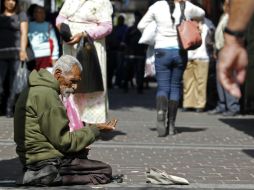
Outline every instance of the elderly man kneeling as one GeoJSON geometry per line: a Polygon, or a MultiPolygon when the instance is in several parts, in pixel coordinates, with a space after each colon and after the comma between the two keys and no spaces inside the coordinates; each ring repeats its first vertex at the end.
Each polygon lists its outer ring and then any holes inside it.
{"type": "Polygon", "coordinates": [[[64,55],[54,65],[52,74],[44,69],[32,72],[29,77],[29,86],[21,94],[17,102],[14,117],[14,139],[17,145],[16,151],[24,168],[23,174],[17,179],[17,184],[22,185],[44,185],[42,186],[57,185],[88,184],[101,184],[110,183],[112,176],[112,170],[110,166],[102,162],[88,159],[86,155],[86,147],[95,141],[101,131],[110,131],[114,129],[117,121],[113,120],[104,124],[90,124],[77,131],[69,132],[69,122],[64,105],[62,103],[60,94],[65,97],[74,92],[77,86],[77,82],[81,79],[81,75],[82,67],[77,59],[68,55],[64,55]]]}

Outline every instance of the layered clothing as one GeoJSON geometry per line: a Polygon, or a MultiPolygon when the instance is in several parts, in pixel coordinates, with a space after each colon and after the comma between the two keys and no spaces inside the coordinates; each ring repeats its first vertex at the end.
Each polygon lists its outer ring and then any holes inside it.
{"type": "MultiPolygon", "coordinates": [[[[83,121],[87,123],[101,123],[105,122],[107,118],[108,106],[107,88],[106,75],[106,57],[105,36],[109,34],[112,30],[112,20],[111,16],[113,12],[112,6],[109,0],[66,0],[57,18],[57,24],[64,23],[68,24],[70,28],[72,35],[74,35],[78,33],[85,32],[94,40],[94,43],[97,53],[101,69],[104,87],[104,91],[92,93],[80,93],[74,95],[74,99],[75,103],[78,108],[80,116],[83,121]]],[[[63,54],[68,54],[76,57],[77,51],[77,44],[73,45],[69,45],[63,42],[63,54]]]]}
{"type": "Polygon", "coordinates": [[[46,70],[42,69],[38,72],[34,70],[29,77],[29,87],[22,92],[16,104],[14,119],[14,140],[17,145],[16,151],[23,165],[26,165],[53,158],[61,158],[71,153],[79,152],[96,140],[96,138],[99,134],[99,131],[96,126],[86,127],[74,132],[69,132],[69,121],[66,112],[66,110],[59,96],[60,91],[59,82],[55,79],[53,75],[46,70]]]}

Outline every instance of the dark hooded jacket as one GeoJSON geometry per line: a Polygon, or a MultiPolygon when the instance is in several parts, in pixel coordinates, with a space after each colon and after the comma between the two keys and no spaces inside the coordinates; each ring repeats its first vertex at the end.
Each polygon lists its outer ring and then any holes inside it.
{"type": "Polygon", "coordinates": [[[94,142],[99,134],[99,131],[96,126],[85,127],[78,131],[73,132],[69,132],[69,121],[67,117],[66,110],[59,97],[60,90],[59,83],[54,77],[53,75],[46,70],[42,69],[38,72],[33,70],[29,77],[29,87],[22,92],[16,104],[14,118],[14,139],[17,145],[16,151],[21,161],[25,165],[35,163],[39,161],[46,160],[52,158],[63,157],[67,154],[75,153],[83,150],[87,146],[94,142]]]}

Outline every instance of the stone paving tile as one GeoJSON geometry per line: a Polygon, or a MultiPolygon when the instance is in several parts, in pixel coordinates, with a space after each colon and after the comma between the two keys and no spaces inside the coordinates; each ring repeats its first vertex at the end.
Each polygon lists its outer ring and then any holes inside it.
{"type": "Polygon", "coordinates": [[[254,180],[254,176],[253,174],[254,170],[253,159],[248,157],[243,153],[236,150],[217,151],[201,150],[171,150],[170,153],[163,151],[163,146],[160,150],[142,149],[138,150],[125,148],[119,148],[117,149],[112,147],[112,152],[110,151],[105,152],[103,149],[96,146],[92,148],[91,154],[91,158],[97,158],[105,161],[106,159],[113,167],[114,171],[125,174],[127,177],[127,182],[138,182],[140,178],[135,178],[141,174],[142,172],[145,179],[144,172],[150,167],[157,167],[164,170],[173,175],[177,175],[188,178],[191,182],[208,183],[223,183],[224,181],[238,181],[238,184],[241,184],[241,181],[248,181],[252,184],[254,180]],[[241,164],[238,160],[230,159],[239,153],[244,158],[249,170],[245,174],[241,174],[239,171],[247,168],[241,164]],[[114,165],[113,155],[117,156],[118,165],[114,165]],[[129,164],[133,166],[132,162],[135,162],[135,167],[129,167],[129,164]],[[210,155],[211,159],[207,159],[206,155],[210,155]],[[187,156],[185,157],[178,157],[182,154],[187,156]],[[157,157],[152,156],[157,152],[157,157]],[[188,156],[189,162],[185,161],[188,156]],[[226,159],[221,160],[220,156],[226,159]]]}
{"type": "MultiPolygon", "coordinates": [[[[151,89],[141,96],[138,96],[132,91],[128,94],[119,93],[119,90],[114,90],[110,92],[110,117],[117,117],[119,120],[117,130],[110,134],[104,134],[102,138],[91,146],[90,159],[97,159],[108,163],[112,166],[114,174],[124,174],[124,184],[109,184],[105,186],[98,186],[102,189],[137,189],[141,190],[168,189],[214,189],[218,190],[229,189],[254,189],[254,133],[253,126],[254,116],[239,116],[232,118],[228,118],[217,116],[210,116],[205,113],[199,114],[179,111],[176,123],[180,133],[172,137],[158,138],[155,126],[155,106],[154,102],[155,90],[151,89]],[[157,186],[146,184],[145,172],[149,170],[149,167],[154,167],[165,170],[170,174],[186,178],[192,183],[188,186],[157,186]]],[[[23,189],[13,187],[13,182],[18,174],[21,170],[21,165],[16,157],[15,146],[13,140],[13,120],[4,117],[0,117],[0,189],[23,189]]],[[[61,189],[94,189],[87,186],[76,186],[74,187],[61,187],[61,189]]],[[[45,189],[47,188],[31,188],[34,189],[45,189]]],[[[47,189],[60,189],[52,187],[47,189]]]]}

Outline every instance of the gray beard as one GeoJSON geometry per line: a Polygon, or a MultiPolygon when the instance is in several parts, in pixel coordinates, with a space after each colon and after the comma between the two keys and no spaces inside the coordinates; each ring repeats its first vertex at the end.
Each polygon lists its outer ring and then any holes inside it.
{"type": "Polygon", "coordinates": [[[62,92],[62,96],[66,98],[67,98],[71,95],[69,94],[72,94],[74,93],[74,89],[72,88],[65,88],[62,92]]]}

